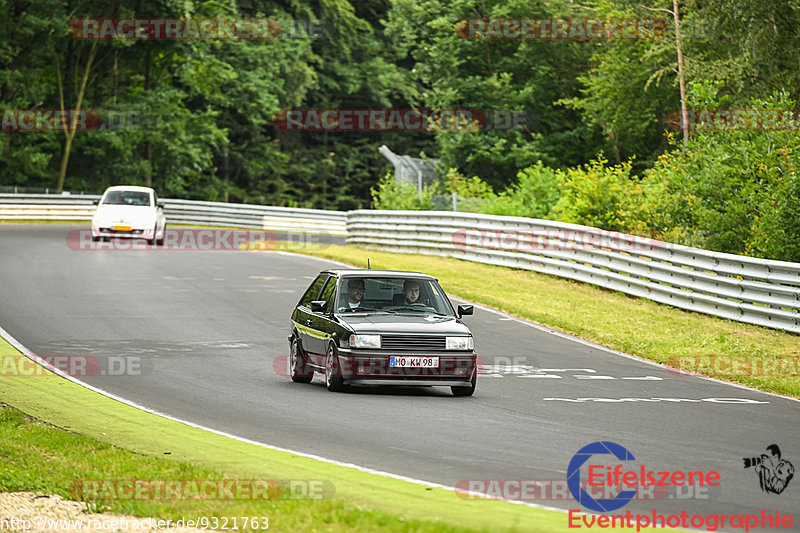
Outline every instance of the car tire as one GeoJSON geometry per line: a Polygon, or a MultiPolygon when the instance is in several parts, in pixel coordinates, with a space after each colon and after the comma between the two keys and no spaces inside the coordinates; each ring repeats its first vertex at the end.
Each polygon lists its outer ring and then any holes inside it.
{"type": "Polygon", "coordinates": [[[309,369],[307,356],[303,354],[298,340],[294,337],[291,342],[290,353],[290,376],[293,382],[298,383],[309,383],[312,381],[314,373],[313,369],[309,369]]]}
{"type": "Polygon", "coordinates": [[[97,242],[101,239],[100,238],[99,236],[92,236],[92,241],[96,243],[97,242]]]}
{"type": "Polygon", "coordinates": [[[338,357],[336,353],[333,345],[330,345],[326,354],[325,375],[326,386],[329,391],[336,392],[343,390],[343,378],[341,374],[341,368],[338,357]]]}
{"type": "Polygon", "coordinates": [[[451,386],[452,396],[461,397],[473,396],[476,386],[476,374],[473,374],[470,385],[466,386],[451,386]]]}
{"type": "Polygon", "coordinates": [[[162,234],[161,238],[156,240],[155,243],[158,246],[163,246],[166,233],[166,225],[165,225],[162,231],[162,234]]]}
{"type": "Polygon", "coordinates": [[[146,239],[149,245],[154,246],[156,245],[157,239],[156,241],[157,226],[155,226],[153,231],[153,235],[152,239],[146,239]]]}

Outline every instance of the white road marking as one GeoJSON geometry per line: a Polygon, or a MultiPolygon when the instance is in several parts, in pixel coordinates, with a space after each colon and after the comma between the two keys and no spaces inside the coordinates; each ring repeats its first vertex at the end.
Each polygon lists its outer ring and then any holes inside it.
{"type": "MultiPolygon", "coordinates": [[[[537,330],[554,335],[561,338],[603,351],[610,354],[629,359],[645,364],[666,370],[667,367],[659,363],[652,361],[630,354],[609,348],[605,346],[570,335],[533,322],[515,317],[510,317],[504,312],[458,297],[451,296],[451,301],[461,302],[472,305],[477,309],[493,314],[507,317],[519,323],[537,330]]],[[[770,396],[800,403],[800,399],[760,390],[743,385],[722,380],[706,376],[696,375],[697,378],[733,387],[751,392],[770,396]]]]}
{"type": "MultiPolygon", "coordinates": [[[[316,455],[271,445],[245,438],[185,420],[151,409],[99,388],[92,386],[77,379],[49,364],[45,360],[34,354],[0,326],[0,336],[25,356],[63,378],[73,382],[87,389],[129,406],[159,417],[214,434],[261,447],[278,451],[285,452],[334,465],[348,468],[367,473],[429,487],[442,489],[452,492],[458,492],[455,487],[423,480],[370,468],[355,464],[331,459],[316,455]]],[[[502,500],[509,503],[566,514],[568,510],[517,500],[502,500]]]]}
{"type": "Polygon", "coordinates": [[[710,403],[735,404],[768,404],[771,402],[742,398],[703,398],[699,399],[658,397],[654,398],[578,398],[543,398],[544,401],[559,401],[571,403],[585,403],[589,402],[608,403],[648,402],[697,403],[707,402],[710,403]]]}

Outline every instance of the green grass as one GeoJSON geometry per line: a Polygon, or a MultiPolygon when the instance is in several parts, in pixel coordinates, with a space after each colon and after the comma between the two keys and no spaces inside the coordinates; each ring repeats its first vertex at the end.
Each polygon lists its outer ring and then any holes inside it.
{"type": "MultiPolygon", "coordinates": [[[[47,421],[53,427],[25,419],[21,413],[10,409],[0,410],[0,491],[38,491],[80,500],[77,480],[192,480],[217,479],[328,480],[336,490],[333,498],[320,500],[297,499],[266,501],[172,501],[108,500],[93,503],[92,510],[174,519],[207,516],[269,516],[270,530],[285,531],[511,531],[544,532],[568,530],[566,514],[496,501],[465,501],[449,490],[428,487],[331,464],[227,438],[134,409],[61,378],[46,373],[35,377],[0,375],[0,401],[36,419],[47,421]]],[[[16,351],[0,338],[0,356],[16,356],[16,351]]]]}
{"type": "Polygon", "coordinates": [[[720,379],[732,381],[762,390],[800,398],[800,377],[797,372],[800,359],[800,336],[776,330],[725,320],[720,318],[682,310],[625,294],[536,272],[482,264],[450,258],[385,252],[350,246],[320,245],[316,247],[298,246],[291,251],[322,257],[365,268],[369,257],[372,268],[422,271],[437,276],[447,293],[521,317],[633,355],[678,368],[683,357],[695,363],[682,368],[720,379]],[[730,364],[704,366],[700,356],[725,360],[731,356],[743,364],[729,372],[730,364]],[[776,358],[785,364],[774,369],[750,371],[747,365],[755,359],[757,363],[776,358]]]}
{"type": "MultiPolygon", "coordinates": [[[[49,494],[55,493],[69,499],[82,500],[82,484],[79,480],[179,480],[183,481],[220,479],[224,477],[221,472],[199,467],[183,461],[169,461],[151,456],[136,454],[91,438],[56,429],[25,418],[21,412],[4,408],[0,412],[0,430],[4,436],[0,444],[3,465],[0,469],[0,491],[34,491],[49,494]]],[[[236,500],[214,501],[185,500],[181,501],[91,500],[90,510],[177,520],[205,517],[228,517],[231,524],[234,517],[269,517],[270,530],[287,531],[342,530],[353,531],[373,531],[383,529],[440,532],[465,530],[432,520],[413,519],[365,505],[358,505],[341,498],[316,501],[296,499],[257,501],[236,500]]]]}

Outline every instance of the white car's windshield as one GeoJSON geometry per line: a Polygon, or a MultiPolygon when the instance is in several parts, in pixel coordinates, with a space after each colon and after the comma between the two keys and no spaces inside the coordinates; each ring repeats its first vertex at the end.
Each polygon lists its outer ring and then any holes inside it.
{"type": "Polygon", "coordinates": [[[453,316],[453,311],[443,291],[435,281],[423,278],[371,277],[361,277],[357,278],[345,278],[340,282],[337,299],[337,312],[342,313],[370,312],[426,314],[453,316]]]}
{"type": "Polygon", "coordinates": [[[105,205],[120,205],[143,206],[150,206],[150,195],[148,192],[134,191],[109,191],[106,195],[102,203],[105,205]]]}

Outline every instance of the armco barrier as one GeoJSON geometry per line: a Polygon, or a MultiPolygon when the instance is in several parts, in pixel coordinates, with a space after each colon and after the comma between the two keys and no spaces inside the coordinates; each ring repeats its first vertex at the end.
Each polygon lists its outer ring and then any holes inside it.
{"type": "Polygon", "coordinates": [[[347,243],[393,251],[454,257],[477,262],[527,269],[588,283],[681,308],[748,323],[800,333],[800,264],[760,259],[708,251],[578,225],[535,219],[449,212],[395,211],[360,210],[347,212],[347,243]]]}
{"type": "MultiPolygon", "coordinates": [[[[168,224],[223,226],[280,231],[319,233],[342,236],[346,235],[346,225],[345,212],[308,209],[174,199],[161,199],[168,224]]],[[[95,210],[94,201],[101,197],[97,195],[34,195],[0,194],[0,220],[66,220],[89,221],[95,210]]]]}
{"type": "MultiPolygon", "coordinates": [[[[347,243],[395,251],[448,256],[477,262],[527,269],[584,282],[681,308],[748,323],[800,333],[800,264],[760,259],[708,251],[578,225],[535,219],[449,212],[359,210],[347,212],[169,199],[162,199],[169,224],[183,224],[265,229],[276,231],[314,232],[347,236],[347,243]]],[[[95,208],[92,202],[100,196],[82,195],[34,195],[0,194],[0,220],[89,220],[95,208]]]]}

